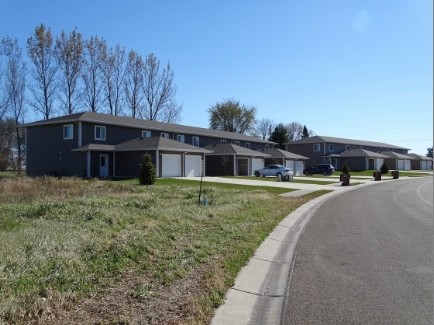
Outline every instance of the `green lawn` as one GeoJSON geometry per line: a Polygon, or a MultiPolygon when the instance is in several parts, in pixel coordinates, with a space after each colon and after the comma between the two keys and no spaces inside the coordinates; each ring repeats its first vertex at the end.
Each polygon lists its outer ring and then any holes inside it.
{"type": "Polygon", "coordinates": [[[328,191],[319,191],[297,198],[282,198],[277,195],[287,190],[269,187],[254,187],[215,183],[203,183],[202,194],[208,198],[208,205],[198,205],[199,182],[173,179],[159,179],[155,186],[143,187],[137,185],[137,180],[113,181],[43,178],[35,179],[23,178],[0,178],[0,324],[25,324],[32,323],[55,324],[71,323],[82,324],[138,324],[145,316],[148,323],[160,323],[209,324],[215,309],[222,303],[224,295],[233,283],[236,276],[260,244],[283,218],[302,204],[328,191]]]}

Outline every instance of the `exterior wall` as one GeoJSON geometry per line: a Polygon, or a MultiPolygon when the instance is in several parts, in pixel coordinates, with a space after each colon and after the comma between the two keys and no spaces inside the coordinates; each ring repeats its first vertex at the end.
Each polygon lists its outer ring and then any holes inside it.
{"type": "Polygon", "coordinates": [[[367,163],[367,158],[365,157],[347,157],[345,158],[341,158],[341,167],[346,161],[350,169],[350,171],[363,171],[367,169],[368,168],[367,163]]]}
{"type": "Polygon", "coordinates": [[[151,156],[154,166],[156,166],[156,151],[139,151],[135,152],[115,152],[115,164],[116,174],[115,172],[116,177],[138,177],[139,175],[140,165],[143,160],[143,155],[149,153],[151,156]]]}
{"type": "Polygon", "coordinates": [[[234,176],[234,155],[205,155],[205,176],[234,176]]]}
{"type": "Polygon", "coordinates": [[[265,163],[265,166],[273,164],[277,164],[284,165],[284,159],[282,158],[266,158],[264,159],[265,163]]]}
{"type": "Polygon", "coordinates": [[[26,170],[26,174],[30,176],[56,175],[69,176],[75,176],[84,177],[86,174],[86,154],[79,152],[72,152],[71,150],[77,148],[78,140],[78,128],[77,124],[73,124],[73,139],[67,140],[63,140],[63,123],[56,125],[48,125],[29,127],[26,128],[27,135],[26,152],[26,157],[27,163],[26,170]]]}
{"type": "Polygon", "coordinates": [[[384,162],[387,166],[389,169],[390,170],[396,170],[397,168],[396,162],[396,158],[386,158],[385,157],[384,162]]]}
{"type": "Polygon", "coordinates": [[[314,150],[314,145],[310,143],[309,144],[305,144],[289,145],[286,146],[286,151],[287,151],[304,156],[309,158],[309,160],[306,160],[305,163],[306,166],[310,166],[312,165],[326,163],[324,157],[322,157],[324,154],[324,143],[320,143],[320,150],[316,152],[314,150]]]}

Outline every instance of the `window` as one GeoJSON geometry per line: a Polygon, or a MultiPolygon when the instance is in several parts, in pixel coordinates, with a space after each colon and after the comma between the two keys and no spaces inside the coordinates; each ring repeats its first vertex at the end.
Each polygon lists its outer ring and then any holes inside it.
{"type": "Polygon", "coordinates": [[[226,144],[226,140],[225,139],[221,139],[220,142],[222,144],[226,144]]]}
{"type": "Polygon", "coordinates": [[[183,143],[185,143],[185,136],[181,134],[177,134],[177,141],[183,143]]]}
{"type": "Polygon", "coordinates": [[[320,145],[321,144],[317,143],[313,145],[313,151],[317,152],[320,151],[320,145]]]}
{"type": "Polygon", "coordinates": [[[250,143],[248,142],[246,142],[245,145],[246,148],[250,149],[250,143]]]}
{"type": "Polygon", "coordinates": [[[100,126],[96,125],[95,128],[95,140],[106,140],[106,127],[104,126],[100,126]]]}
{"type": "Polygon", "coordinates": [[[269,147],[269,145],[267,143],[265,146],[265,149],[268,149],[269,147]]]}
{"type": "Polygon", "coordinates": [[[195,146],[199,146],[199,137],[197,136],[193,136],[192,139],[192,145],[195,146]]]}
{"type": "Polygon", "coordinates": [[[63,139],[66,140],[73,139],[73,126],[72,124],[68,124],[63,126],[63,139]]]}
{"type": "Polygon", "coordinates": [[[329,151],[334,151],[334,145],[333,144],[329,144],[329,151]]]}
{"type": "Polygon", "coordinates": [[[161,137],[165,138],[169,138],[169,133],[161,133],[161,137]]]}
{"type": "Polygon", "coordinates": [[[350,150],[350,145],[346,145],[346,150],[350,150]]]}
{"type": "Polygon", "coordinates": [[[151,131],[143,130],[142,131],[142,138],[151,137],[151,131]]]}
{"type": "Polygon", "coordinates": [[[357,146],[353,146],[353,149],[357,149],[357,146]]]}
{"type": "Polygon", "coordinates": [[[240,145],[240,141],[235,141],[235,145],[241,146],[240,145]]]}

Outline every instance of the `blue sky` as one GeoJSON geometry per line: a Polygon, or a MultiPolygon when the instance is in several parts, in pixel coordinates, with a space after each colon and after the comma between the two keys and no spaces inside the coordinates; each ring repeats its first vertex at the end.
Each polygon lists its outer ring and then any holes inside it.
{"type": "MultiPolygon", "coordinates": [[[[264,1],[254,0],[183,0],[124,0],[78,0],[70,1],[48,0],[2,0],[0,16],[0,37],[8,35],[17,38],[23,48],[37,25],[44,23],[56,36],[63,30],[70,33],[75,27],[86,37],[96,35],[107,40],[109,46],[118,44],[143,54],[154,53],[163,63],[170,62],[174,70],[178,101],[183,104],[182,124],[204,127],[209,126],[207,108],[228,98],[238,99],[242,104],[257,107],[257,119],[269,118],[278,123],[300,122],[319,135],[385,142],[409,148],[414,152],[424,154],[433,141],[433,0],[313,0],[309,1],[281,0],[264,1]]],[[[26,121],[35,120],[35,116],[28,114],[26,121]]]]}

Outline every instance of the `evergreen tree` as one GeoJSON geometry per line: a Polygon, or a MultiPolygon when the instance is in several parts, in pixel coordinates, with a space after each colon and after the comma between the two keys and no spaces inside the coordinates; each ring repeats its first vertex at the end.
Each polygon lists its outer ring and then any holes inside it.
{"type": "Polygon", "coordinates": [[[388,166],[387,166],[384,162],[380,168],[381,174],[387,174],[389,170],[388,166]]]}
{"type": "Polygon", "coordinates": [[[281,149],[285,149],[285,143],[289,142],[289,137],[287,129],[284,125],[280,123],[275,127],[274,131],[271,135],[270,139],[269,140],[274,142],[278,145],[275,146],[281,149]]]}
{"type": "Polygon", "coordinates": [[[152,162],[152,158],[151,158],[150,154],[145,154],[143,157],[143,161],[140,167],[139,179],[140,185],[152,185],[155,183],[156,177],[156,173],[155,168],[152,162]]]}
{"type": "Polygon", "coordinates": [[[304,138],[308,138],[310,136],[309,133],[308,129],[307,129],[306,125],[304,125],[301,138],[304,139],[304,138]]]}
{"type": "Polygon", "coordinates": [[[427,147],[427,152],[426,156],[432,158],[433,158],[433,147],[429,147],[428,149],[427,147]]]}

